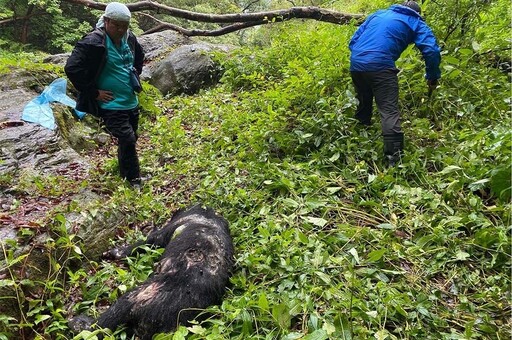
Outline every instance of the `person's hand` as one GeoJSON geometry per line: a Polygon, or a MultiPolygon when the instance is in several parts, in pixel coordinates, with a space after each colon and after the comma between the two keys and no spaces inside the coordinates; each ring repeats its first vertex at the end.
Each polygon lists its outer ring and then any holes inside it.
{"type": "Polygon", "coordinates": [[[427,84],[429,88],[429,90],[433,90],[437,87],[439,83],[438,79],[428,79],[427,82],[427,84]]]}
{"type": "Polygon", "coordinates": [[[98,95],[96,98],[96,100],[103,102],[108,102],[114,99],[114,95],[112,91],[104,90],[98,90],[98,95]]]}

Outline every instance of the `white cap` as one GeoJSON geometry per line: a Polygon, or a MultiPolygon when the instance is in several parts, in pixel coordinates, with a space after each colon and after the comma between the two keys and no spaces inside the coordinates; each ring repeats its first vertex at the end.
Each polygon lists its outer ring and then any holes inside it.
{"type": "Polygon", "coordinates": [[[105,10],[104,17],[118,21],[122,21],[126,22],[130,21],[131,15],[130,11],[126,5],[118,2],[112,2],[107,5],[105,10]]]}

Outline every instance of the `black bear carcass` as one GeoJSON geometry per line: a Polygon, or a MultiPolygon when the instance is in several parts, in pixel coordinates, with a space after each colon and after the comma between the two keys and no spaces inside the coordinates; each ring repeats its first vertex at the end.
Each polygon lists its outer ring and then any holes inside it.
{"type": "Polygon", "coordinates": [[[232,269],[234,251],[227,221],[210,209],[197,205],[185,210],[181,210],[175,213],[172,218],[164,227],[149,234],[146,241],[136,243],[130,246],[115,249],[109,252],[110,257],[120,258],[129,255],[136,251],[142,251],[138,247],[144,244],[166,248],[153,274],[143,283],[124,294],[96,320],[99,327],[114,330],[119,326],[124,325],[129,335],[135,335],[144,340],[151,339],[154,334],[173,331],[180,325],[186,325],[188,321],[195,319],[202,310],[211,305],[220,304],[232,269]]]}

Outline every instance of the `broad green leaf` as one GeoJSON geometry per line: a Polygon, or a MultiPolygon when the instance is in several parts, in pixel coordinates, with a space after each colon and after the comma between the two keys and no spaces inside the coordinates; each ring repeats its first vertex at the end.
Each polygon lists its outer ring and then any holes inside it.
{"type": "MultiPolygon", "coordinates": [[[[172,338],[172,340],[185,340],[189,332],[187,328],[183,326],[181,326],[173,333],[172,338]]],[[[162,340],[166,340],[164,337],[162,340]]]]}
{"type": "Polygon", "coordinates": [[[285,205],[292,208],[297,208],[299,207],[299,203],[296,201],[290,198],[286,198],[282,200],[284,204],[285,205]]]}
{"type": "Polygon", "coordinates": [[[512,165],[507,165],[509,166],[504,166],[496,169],[493,173],[491,177],[490,182],[491,190],[497,197],[505,202],[509,202],[512,196],[512,165]]]}
{"type": "Polygon", "coordinates": [[[482,179],[469,184],[468,187],[471,191],[476,191],[485,188],[486,185],[485,184],[491,181],[490,180],[490,179],[485,178],[487,179],[482,179]]]}
{"type": "Polygon", "coordinates": [[[339,187],[329,187],[325,190],[331,194],[333,194],[341,190],[343,188],[339,187]]]}
{"type": "Polygon", "coordinates": [[[16,282],[14,280],[2,279],[0,281],[0,288],[7,287],[11,286],[11,287],[16,285],[16,282]]]}
{"type": "Polygon", "coordinates": [[[349,252],[354,258],[357,264],[361,263],[360,262],[358,253],[356,249],[355,248],[351,248],[349,251],[349,252]]]}
{"type": "Polygon", "coordinates": [[[328,322],[324,322],[322,329],[326,331],[327,335],[329,335],[333,334],[336,330],[335,326],[332,324],[328,322]]]}
{"type": "Polygon", "coordinates": [[[206,329],[203,327],[199,325],[192,325],[191,327],[187,327],[187,328],[191,333],[200,335],[204,335],[206,333],[206,329]]]}
{"type": "Polygon", "coordinates": [[[377,311],[373,310],[375,311],[370,311],[366,312],[367,315],[373,318],[376,318],[378,315],[377,311]]]}
{"type": "Polygon", "coordinates": [[[286,334],[283,338],[282,336],[281,340],[291,340],[304,339],[304,334],[302,333],[296,332],[292,332],[288,334],[286,334]]]}
{"type": "MultiPolygon", "coordinates": [[[[82,331],[74,337],[73,336],[73,340],[98,340],[98,338],[96,335],[97,331],[93,332],[86,330],[84,330],[82,331]]],[[[155,337],[156,340],[159,337],[155,337]]]]}
{"type": "Polygon", "coordinates": [[[304,244],[308,244],[309,243],[309,239],[302,231],[298,230],[297,229],[297,234],[300,241],[301,242],[304,244]]]}
{"type": "Polygon", "coordinates": [[[305,217],[306,221],[316,226],[320,227],[324,227],[327,223],[328,221],[322,218],[320,218],[308,216],[309,217],[305,217]]]}
{"type": "Polygon", "coordinates": [[[313,332],[313,333],[308,334],[302,338],[305,340],[323,340],[328,339],[328,334],[326,330],[322,329],[318,329],[313,332]]]}
{"type": "Polygon", "coordinates": [[[419,313],[425,316],[430,317],[430,313],[427,308],[426,308],[422,306],[418,306],[416,309],[419,313]]]}
{"type": "Polygon", "coordinates": [[[460,62],[460,60],[452,56],[448,55],[444,56],[443,57],[443,63],[458,65],[460,62]]]}
{"type": "Polygon", "coordinates": [[[396,228],[393,224],[385,223],[381,224],[380,224],[376,226],[378,228],[390,230],[395,230],[396,228]]]}
{"type": "Polygon", "coordinates": [[[397,305],[394,305],[395,310],[401,315],[405,317],[408,317],[408,314],[403,308],[400,304],[395,304],[397,305]]]}
{"type": "Polygon", "coordinates": [[[332,284],[330,276],[324,273],[325,272],[315,271],[315,274],[323,281],[328,285],[332,284]]]}
{"type": "Polygon", "coordinates": [[[326,202],[321,200],[312,199],[308,199],[305,203],[311,210],[317,209],[321,207],[325,207],[326,206],[326,202]]]}
{"type": "Polygon", "coordinates": [[[35,324],[38,324],[44,321],[49,319],[50,318],[52,317],[50,315],[42,314],[38,314],[35,319],[35,324]]]}
{"type": "Polygon", "coordinates": [[[382,330],[380,330],[374,334],[375,339],[380,340],[385,340],[389,338],[389,331],[388,331],[384,329],[382,330]]]}
{"type": "Polygon", "coordinates": [[[82,255],[82,252],[79,246],[75,245],[73,247],[74,252],[79,255],[82,255]]]}
{"type": "Polygon", "coordinates": [[[470,256],[470,254],[466,252],[462,251],[458,251],[456,254],[456,259],[462,261],[463,261],[467,260],[470,256]]]}
{"type": "Polygon", "coordinates": [[[269,304],[267,299],[265,293],[261,293],[258,300],[258,305],[262,310],[267,311],[269,310],[269,304]]]}
{"type": "Polygon", "coordinates": [[[447,174],[460,170],[462,170],[462,168],[458,166],[451,165],[446,167],[439,173],[443,174],[447,174]]]}
{"type": "Polygon", "coordinates": [[[277,305],[272,308],[272,314],[274,318],[282,329],[288,329],[290,326],[291,320],[291,316],[289,312],[289,310],[286,304],[282,303],[278,305],[277,305]]]}
{"type": "Polygon", "coordinates": [[[334,162],[338,160],[340,157],[340,153],[336,153],[330,157],[329,160],[330,162],[334,162]]]}
{"type": "Polygon", "coordinates": [[[368,256],[368,261],[372,262],[376,262],[379,261],[386,252],[386,249],[384,248],[380,248],[382,249],[375,250],[369,253],[368,256]]]}

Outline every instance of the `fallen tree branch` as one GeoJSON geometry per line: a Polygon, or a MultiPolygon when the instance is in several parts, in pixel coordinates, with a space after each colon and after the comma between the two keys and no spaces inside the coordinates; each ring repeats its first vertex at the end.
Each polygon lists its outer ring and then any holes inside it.
{"type": "MultiPolygon", "coordinates": [[[[221,23],[254,22],[265,20],[269,22],[275,20],[282,21],[294,18],[311,19],[338,24],[347,24],[354,20],[359,20],[364,16],[360,14],[347,14],[316,7],[294,7],[287,9],[271,11],[247,13],[219,14],[208,14],[193,12],[175,8],[152,1],[140,1],[135,3],[126,4],[130,11],[135,12],[145,10],[152,10],[162,14],[167,14],[179,18],[202,22],[221,23]]],[[[89,0],[61,0],[66,2],[85,6],[93,9],[104,10],[107,4],[89,0]]]]}
{"type": "Polygon", "coordinates": [[[163,23],[149,30],[145,31],[142,35],[145,35],[170,29],[181,33],[186,36],[219,36],[246,28],[264,24],[267,22],[246,22],[244,23],[237,23],[213,30],[186,29],[179,26],[168,23],[163,23]]]}
{"type": "MultiPolygon", "coordinates": [[[[169,29],[177,31],[187,36],[218,36],[246,28],[265,24],[273,22],[281,22],[293,19],[311,19],[324,22],[336,24],[348,24],[353,21],[360,23],[364,16],[360,14],[348,14],[329,10],[317,7],[294,7],[287,9],[270,11],[246,13],[218,14],[209,14],[193,12],[172,7],[152,1],[140,1],[135,3],[127,4],[131,12],[140,12],[146,10],[152,11],[162,14],[166,14],[174,17],[193,21],[226,24],[231,24],[218,29],[210,30],[188,29],[169,23],[158,20],[159,24],[153,28],[143,33],[146,34],[153,33],[169,29]]],[[[107,4],[89,0],[61,0],[70,3],[85,6],[89,8],[100,10],[104,10],[107,4]]]]}
{"type": "Polygon", "coordinates": [[[168,29],[176,31],[186,36],[218,36],[236,31],[242,29],[263,24],[264,22],[259,22],[237,23],[230,25],[214,30],[185,29],[185,28],[172,24],[162,21],[146,13],[138,13],[138,14],[149,18],[158,24],[158,25],[142,33],[142,35],[150,34],[166,30],[168,29]]]}

